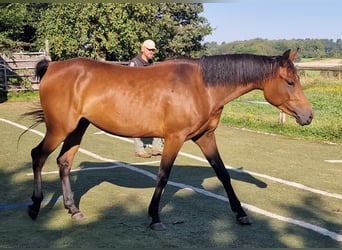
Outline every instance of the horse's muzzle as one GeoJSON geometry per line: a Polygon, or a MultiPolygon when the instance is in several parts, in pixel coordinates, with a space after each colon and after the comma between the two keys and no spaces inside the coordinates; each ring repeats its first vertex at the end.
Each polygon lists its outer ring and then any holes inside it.
{"type": "Polygon", "coordinates": [[[311,124],[313,117],[313,113],[312,111],[304,114],[300,114],[296,113],[295,115],[296,121],[298,124],[302,126],[311,124]]]}

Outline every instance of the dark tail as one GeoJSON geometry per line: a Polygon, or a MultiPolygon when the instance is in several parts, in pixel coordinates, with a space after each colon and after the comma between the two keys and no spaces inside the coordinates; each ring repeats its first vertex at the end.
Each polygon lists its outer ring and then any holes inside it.
{"type": "Polygon", "coordinates": [[[44,116],[44,112],[41,107],[39,102],[38,104],[37,102],[37,107],[33,110],[22,114],[21,116],[23,117],[30,116],[33,121],[33,124],[31,125],[24,131],[19,135],[17,142],[17,151],[18,149],[18,145],[21,138],[24,134],[30,130],[35,128],[36,127],[40,124],[45,122],[44,116]]]}
{"type": "MultiPolygon", "coordinates": [[[[40,104],[41,103],[37,103],[36,107],[34,107],[32,111],[26,112],[22,114],[22,117],[26,117],[28,116],[32,118],[33,122],[33,124],[29,127],[22,133],[20,135],[17,142],[17,148],[21,138],[25,133],[34,128],[40,124],[45,122],[44,113],[44,112],[40,104]]],[[[40,82],[41,78],[42,79],[48,68],[50,61],[46,59],[42,59],[44,60],[39,61],[36,66],[36,76],[40,82]]]]}
{"type": "MultiPolygon", "coordinates": [[[[37,104],[32,111],[27,112],[21,115],[24,116],[29,116],[34,120],[34,124],[29,127],[32,128],[33,128],[40,124],[44,122],[44,113],[42,109],[40,104],[37,104]]],[[[37,63],[36,66],[36,73],[35,71],[36,77],[40,80],[41,80],[45,74],[48,68],[50,61],[46,59],[43,59],[37,63]]]]}
{"type": "Polygon", "coordinates": [[[31,117],[31,118],[34,122],[35,123],[31,125],[30,128],[33,128],[40,124],[45,122],[44,116],[44,112],[41,107],[40,104],[37,103],[35,108],[33,110],[22,114],[22,116],[26,117],[27,116],[31,117]]]}
{"type": "Polygon", "coordinates": [[[41,80],[46,72],[49,65],[50,61],[46,59],[42,59],[44,60],[39,61],[36,66],[36,77],[40,80],[41,80]]]}
{"type": "MultiPolygon", "coordinates": [[[[34,110],[25,113],[21,116],[29,116],[34,120],[34,124],[29,127],[32,128],[33,128],[42,123],[45,121],[44,118],[44,113],[42,109],[40,104],[39,103],[32,109],[34,110]]],[[[45,74],[48,68],[50,61],[46,59],[43,59],[37,63],[36,66],[36,73],[35,71],[36,77],[40,80],[41,80],[45,74]]]]}

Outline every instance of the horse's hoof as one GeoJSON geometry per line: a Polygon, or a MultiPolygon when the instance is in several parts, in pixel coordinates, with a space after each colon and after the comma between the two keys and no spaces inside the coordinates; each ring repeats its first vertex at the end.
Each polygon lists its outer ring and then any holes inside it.
{"type": "Polygon", "coordinates": [[[36,220],[39,212],[40,211],[36,211],[31,205],[29,206],[28,207],[28,214],[32,220],[36,220]]]}
{"type": "Polygon", "coordinates": [[[86,219],[86,216],[81,212],[77,212],[71,215],[72,220],[76,220],[78,221],[86,219]]]}
{"type": "Polygon", "coordinates": [[[163,223],[159,222],[157,223],[151,224],[150,227],[152,230],[161,231],[165,231],[166,229],[166,227],[163,223]]]}
{"type": "Polygon", "coordinates": [[[244,216],[242,217],[236,218],[238,222],[242,225],[251,225],[252,223],[248,216],[244,216]]]}

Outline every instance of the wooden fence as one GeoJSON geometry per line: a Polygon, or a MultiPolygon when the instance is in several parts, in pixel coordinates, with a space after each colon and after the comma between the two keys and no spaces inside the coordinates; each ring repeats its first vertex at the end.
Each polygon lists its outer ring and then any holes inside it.
{"type": "Polygon", "coordinates": [[[45,52],[23,52],[19,53],[11,53],[10,55],[2,54],[0,56],[0,87],[3,91],[22,90],[29,89],[33,89],[37,88],[37,80],[35,77],[35,67],[37,62],[44,58],[50,59],[45,52]]]}
{"type": "Polygon", "coordinates": [[[301,63],[296,63],[298,64],[295,64],[297,71],[301,72],[310,71],[317,71],[327,73],[325,74],[332,73],[331,75],[338,78],[339,79],[341,79],[342,65],[342,64],[331,64],[313,65],[305,65],[301,63]]]}

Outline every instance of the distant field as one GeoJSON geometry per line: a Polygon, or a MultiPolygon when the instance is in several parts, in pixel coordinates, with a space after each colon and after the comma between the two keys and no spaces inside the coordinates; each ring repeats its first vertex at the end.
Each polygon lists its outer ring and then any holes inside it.
{"type": "Polygon", "coordinates": [[[342,64],[342,59],[338,58],[327,58],[318,60],[316,59],[309,59],[303,58],[301,61],[301,62],[296,63],[296,65],[307,66],[318,66],[316,67],[323,66],[338,66],[342,64]]]}

